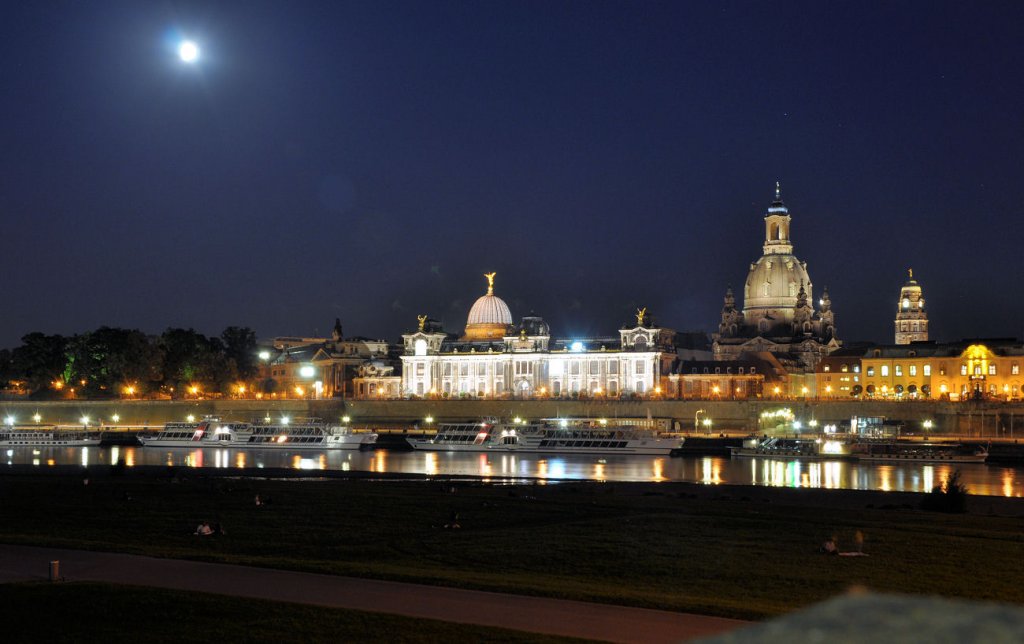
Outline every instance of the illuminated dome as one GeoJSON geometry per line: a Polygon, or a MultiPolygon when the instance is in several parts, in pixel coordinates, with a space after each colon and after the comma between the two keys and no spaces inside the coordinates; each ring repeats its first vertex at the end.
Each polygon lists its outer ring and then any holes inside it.
{"type": "Polygon", "coordinates": [[[513,323],[511,313],[506,303],[500,298],[493,294],[493,280],[495,273],[484,274],[488,281],[488,289],[487,294],[477,299],[469,313],[463,340],[474,340],[499,339],[504,337],[513,323]]]}
{"type": "Polygon", "coordinates": [[[744,290],[744,313],[748,323],[756,324],[762,319],[768,318],[772,324],[791,321],[801,288],[806,292],[807,300],[813,303],[812,284],[805,263],[794,257],[790,233],[791,216],[782,201],[780,187],[776,183],[776,195],[765,217],[765,239],[762,258],[751,264],[744,290]]]}

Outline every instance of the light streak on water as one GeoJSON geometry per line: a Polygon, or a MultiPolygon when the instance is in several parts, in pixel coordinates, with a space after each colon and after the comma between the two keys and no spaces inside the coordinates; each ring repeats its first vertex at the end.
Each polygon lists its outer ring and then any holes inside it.
{"type": "Polygon", "coordinates": [[[998,465],[905,463],[870,464],[845,461],[808,461],[701,456],[687,457],[592,455],[557,456],[523,453],[465,453],[374,450],[360,451],[334,450],[251,450],[214,447],[196,448],[111,447],[7,448],[5,461],[10,465],[109,466],[121,461],[128,467],[144,466],[233,469],[266,468],[479,477],[494,480],[533,478],[645,482],[680,481],[712,485],[725,484],[834,489],[855,489],[928,492],[958,469],[971,494],[1024,497],[1024,468],[998,465]]]}

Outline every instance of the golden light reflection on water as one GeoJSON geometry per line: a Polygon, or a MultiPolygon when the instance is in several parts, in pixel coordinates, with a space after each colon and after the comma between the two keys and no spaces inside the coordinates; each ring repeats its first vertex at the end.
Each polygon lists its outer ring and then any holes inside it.
{"type": "Polygon", "coordinates": [[[1022,496],[1019,492],[1015,493],[1014,486],[1014,474],[1010,469],[1006,469],[1003,474],[1002,481],[1003,485],[1002,490],[1003,495],[1007,497],[1022,496]]]}
{"type": "Polygon", "coordinates": [[[131,467],[135,465],[135,448],[128,448],[125,452],[125,456],[124,458],[126,466],[131,467]]]}
{"type": "Polygon", "coordinates": [[[433,452],[424,452],[424,470],[427,475],[436,475],[438,471],[437,454],[433,452]]]}
{"type": "Polygon", "coordinates": [[[880,489],[887,492],[892,490],[892,467],[887,465],[881,465],[878,472],[880,480],[880,489]]]}
{"type": "Polygon", "coordinates": [[[548,464],[546,460],[542,459],[537,462],[537,477],[544,479],[548,478],[548,464]]]}
{"type": "Polygon", "coordinates": [[[235,460],[235,467],[241,469],[246,467],[246,452],[237,452],[235,460]]]}
{"type": "Polygon", "coordinates": [[[370,472],[385,473],[387,470],[387,450],[376,450],[370,462],[370,472]]]}
{"type": "MultiPolygon", "coordinates": [[[[652,465],[653,472],[652,479],[653,481],[658,482],[666,480],[664,472],[665,466],[665,462],[663,458],[655,458],[652,465]]],[[[713,472],[713,476],[718,474],[713,472]]]]}
{"type": "MultiPolygon", "coordinates": [[[[709,457],[701,458],[701,470],[702,474],[700,482],[706,484],[719,484],[722,482],[721,475],[720,460],[709,457]]],[[[664,480],[663,471],[658,474],[662,476],[660,480],[664,480]]]]}
{"type": "Polygon", "coordinates": [[[593,469],[592,478],[601,481],[605,481],[605,464],[600,462],[594,463],[593,469]]]}

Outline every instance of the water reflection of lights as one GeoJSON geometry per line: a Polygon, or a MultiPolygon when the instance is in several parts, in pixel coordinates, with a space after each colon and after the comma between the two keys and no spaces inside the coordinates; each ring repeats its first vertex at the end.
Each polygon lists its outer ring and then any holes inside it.
{"type": "Polygon", "coordinates": [[[480,454],[478,458],[478,473],[482,476],[491,476],[492,472],[491,465],[486,454],[480,454]]]}
{"type": "Polygon", "coordinates": [[[601,481],[605,481],[605,464],[598,462],[594,464],[593,469],[592,478],[601,481]]]}
{"type": "Polygon", "coordinates": [[[922,474],[924,491],[929,491],[933,489],[934,485],[934,467],[931,465],[924,465],[922,469],[922,474]]]}
{"type": "Polygon", "coordinates": [[[1002,490],[1003,495],[1007,497],[1021,496],[1019,493],[1014,495],[1014,476],[1012,471],[1008,468],[1004,470],[1002,481],[1003,485],[1002,490]]]}
{"type": "Polygon", "coordinates": [[[887,492],[892,490],[892,467],[884,465],[879,467],[880,489],[887,492]]]}
{"type": "Polygon", "coordinates": [[[834,489],[839,487],[841,482],[840,472],[841,470],[839,462],[831,461],[823,464],[825,487],[829,489],[834,489]]]}
{"type": "Polygon", "coordinates": [[[83,447],[81,455],[81,464],[84,468],[88,466],[89,462],[90,451],[88,447],[83,447]]]}
{"type": "Polygon", "coordinates": [[[383,473],[387,471],[387,454],[386,450],[376,450],[370,464],[370,471],[379,473],[383,473]]]}
{"type": "MultiPolygon", "coordinates": [[[[652,480],[658,482],[666,480],[664,473],[664,467],[665,463],[663,458],[655,458],[652,465],[653,467],[653,471],[652,480]]],[[[718,472],[714,472],[714,476],[717,476],[718,472]]],[[[602,473],[603,471],[603,464],[602,466],[602,473]]]]}
{"type": "Polygon", "coordinates": [[[132,468],[135,464],[135,452],[134,448],[129,448],[125,450],[125,465],[132,468]]]}
{"type": "Polygon", "coordinates": [[[539,478],[546,479],[548,476],[548,462],[542,459],[538,461],[537,466],[537,475],[539,478]]]}
{"type": "MultiPolygon", "coordinates": [[[[719,484],[722,482],[721,477],[720,460],[708,457],[704,457],[701,462],[701,466],[702,476],[700,482],[706,484],[719,484]]],[[[664,480],[663,478],[658,480],[664,480]]]]}
{"type": "Polygon", "coordinates": [[[241,469],[246,467],[246,452],[237,452],[235,460],[235,467],[241,469]]]}
{"type": "Polygon", "coordinates": [[[564,460],[560,459],[552,459],[549,464],[548,470],[551,478],[560,479],[566,477],[566,464],[564,460]]]}
{"type": "Polygon", "coordinates": [[[424,470],[427,475],[436,475],[438,471],[437,457],[436,453],[430,452],[424,452],[424,470]]]}

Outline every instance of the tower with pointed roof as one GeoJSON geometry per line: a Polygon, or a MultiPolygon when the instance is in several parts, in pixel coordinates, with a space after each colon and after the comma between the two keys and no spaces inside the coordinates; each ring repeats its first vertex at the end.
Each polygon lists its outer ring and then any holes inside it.
{"type": "Polygon", "coordinates": [[[928,340],[928,324],[927,311],[920,284],[914,279],[912,269],[908,269],[908,278],[902,287],[897,305],[897,314],[895,320],[895,344],[908,344],[912,342],[928,340]]]}

